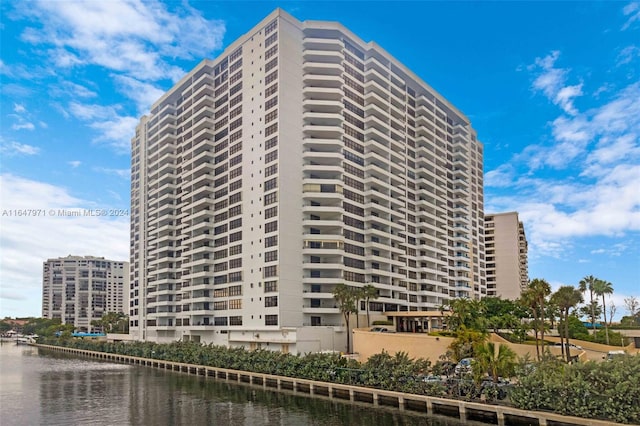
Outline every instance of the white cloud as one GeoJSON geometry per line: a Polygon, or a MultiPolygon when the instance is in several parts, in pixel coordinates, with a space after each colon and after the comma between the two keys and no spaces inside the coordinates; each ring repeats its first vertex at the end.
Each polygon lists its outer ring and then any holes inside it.
{"type": "Polygon", "coordinates": [[[31,122],[21,121],[21,122],[13,124],[11,128],[14,130],[33,130],[35,129],[35,125],[31,122]]]}
{"type": "Polygon", "coordinates": [[[617,57],[616,66],[619,66],[630,63],[640,56],[640,47],[633,45],[631,45],[626,47],[621,50],[617,57]]]}
{"type": "Polygon", "coordinates": [[[130,93],[129,97],[135,101],[137,105],[138,113],[142,115],[143,114],[150,110],[151,105],[157,101],[165,92],[165,91],[157,87],[152,84],[143,82],[131,77],[119,75],[112,76],[119,87],[119,90],[123,93],[130,93]]]}
{"type": "Polygon", "coordinates": [[[20,104],[14,103],[14,112],[18,113],[25,113],[26,111],[26,109],[23,104],[20,104]]]}
{"type": "Polygon", "coordinates": [[[101,206],[89,200],[82,200],[72,195],[64,188],[45,183],[5,174],[0,177],[0,199],[4,210],[32,209],[34,216],[1,216],[2,232],[0,236],[0,244],[2,251],[0,258],[0,302],[1,316],[7,315],[10,311],[12,315],[39,315],[39,312],[17,312],[20,306],[26,306],[16,301],[16,296],[22,295],[30,299],[29,306],[38,306],[41,293],[42,262],[48,258],[63,256],[70,254],[104,256],[111,259],[128,260],[128,236],[129,218],[125,217],[114,218],[93,216],[65,217],[60,213],[64,211],[79,211],[111,206],[101,206]]]}
{"type": "Polygon", "coordinates": [[[507,187],[512,185],[516,172],[512,166],[508,164],[504,164],[493,170],[486,172],[484,176],[484,185],[487,187],[507,187]]]}
{"type": "Polygon", "coordinates": [[[4,156],[29,155],[36,155],[40,153],[40,148],[31,145],[25,144],[20,143],[15,141],[7,141],[0,137],[0,151],[4,156]]]}
{"type": "Polygon", "coordinates": [[[109,174],[128,179],[131,175],[130,169],[119,169],[100,167],[96,167],[95,166],[94,171],[101,173],[109,174]]]}
{"type": "Polygon", "coordinates": [[[74,161],[69,161],[68,164],[73,168],[78,168],[82,163],[81,161],[77,160],[72,160],[74,161]]]}
{"type": "Polygon", "coordinates": [[[631,2],[623,8],[623,14],[628,17],[626,22],[623,24],[622,29],[623,31],[629,28],[640,21],[640,2],[631,2]]]}
{"type": "Polygon", "coordinates": [[[146,80],[179,79],[184,72],[163,59],[164,57],[190,59],[207,55],[221,47],[225,27],[223,21],[205,20],[200,12],[183,3],[176,11],[169,11],[166,5],[157,1],[119,0],[103,2],[77,0],[60,2],[40,1],[32,3],[22,9],[24,14],[38,21],[42,28],[32,27],[23,32],[22,39],[32,44],[53,46],[48,52],[49,57],[59,66],[98,65],[114,71],[122,72],[133,77],[146,80]]]}
{"type": "Polygon", "coordinates": [[[555,68],[554,66],[560,55],[560,51],[552,51],[550,54],[542,58],[536,58],[535,63],[526,68],[531,71],[538,71],[538,75],[533,82],[532,86],[537,91],[542,91],[547,98],[555,104],[559,106],[568,114],[575,115],[577,111],[573,104],[573,99],[582,95],[582,83],[571,86],[565,86],[569,69],[555,68]]]}
{"type": "Polygon", "coordinates": [[[69,106],[68,113],[79,119],[89,122],[89,126],[98,131],[99,135],[95,140],[97,142],[106,142],[120,153],[125,153],[130,152],[130,140],[134,134],[138,119],[130,116],[123,116],[119,114],[120,106],[106,106],[91,104],[83,104],[76,102],[72,102],[69,106]]]}

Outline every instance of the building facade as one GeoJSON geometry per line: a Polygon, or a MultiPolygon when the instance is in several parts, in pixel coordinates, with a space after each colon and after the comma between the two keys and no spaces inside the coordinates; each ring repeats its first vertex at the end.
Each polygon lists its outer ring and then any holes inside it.
{"type": "Polygon", "coordinates": [[[517,212],[485,214],[485,239],[486,261],[487,295],[514,300],[518,298],[521,292],[528,284],[528,246],[523,223],[519,220],[517,212]]]}
{"type": "Polygon", "coordinates": [[[60,319],[63,324],[73,324],[76,330],[88,332],[92,330],[92,321],[101,319],[103,315],[109,312],[119,312],[128,315],[129,277],[129,262],[109,260],[103,257],[83,256],[69,256],[46,260],[43,265],[43,290],[42,317],[50,319],[60,319]]]}
{"type": "Polygon", "coordinates": [[[370,302],[370,311],[379,318],[387,312],[431,310],[457,297],[479,298],[486,294],[483,236],[483,148],[467,118],[450,103],[375,43],[363,41],[337,22],[300,21],[277,9],[214,60],[204,60],[152,106],[150,114],[141,118],[132,142],[132,187],[130,329],[136,339],[159,341],[187,340],[297,352],[345,348],[346,337],[341,312],[331,292],[339,282],[359,288],[369,283],[377,288],[379,296],[370,302]]]}

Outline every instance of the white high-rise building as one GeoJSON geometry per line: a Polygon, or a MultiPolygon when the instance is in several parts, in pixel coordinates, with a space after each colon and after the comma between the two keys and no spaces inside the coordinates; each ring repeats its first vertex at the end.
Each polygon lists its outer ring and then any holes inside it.
{"type": "Polygon", "coordinates": [[[118,312],[128,315],[129,277],[129,262],[108,260],[103,257],[83,256],[71,256],[49,259],[43,263],[43,286],[42,317],[50,319],[60,319],[63,324],[73,324],[77,331],[89,331],[93,329],[91,322],[102,318],[104,314],[111,312],[118,312]]]}
{"type": "Polygon", "coordinates": [[[523,223],[519,220],[517,212],[485,214],[485,238],[487,289],[487,296],[496,296],[506,299],[516,300],[520,295],[521,291],[528,286],[528,246],[523,223]]]}
{"type": "Polygon", "coordinates": [[[479,298],[486,294],[483,225],[483,148],[465,115],[374,42],[365,42],[337,22],[301,21],[278,9],[227,48],[217,59],[203,61],[152,106],[150,114],[141,118],[132,142],[131,303],[131,334],[138,339],[164,342],[186,340],[296,352],[345,348],[346,337],[341,313],[331,291],[341,282],[358,288],[371,283],[380,295],[369,304],[374,316],[383,317],[386,312],[432,310],[456,297],[479,298]]]}

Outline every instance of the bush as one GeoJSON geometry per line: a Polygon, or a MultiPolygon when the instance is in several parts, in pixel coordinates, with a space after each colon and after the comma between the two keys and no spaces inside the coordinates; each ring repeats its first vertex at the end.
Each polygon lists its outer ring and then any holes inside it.
{"type": "Polygon", "coordinates": [[[538,363],[530,364],[525,373],[518,374],[518,383],[510,394],[510,399],[517,408],[529,410],[546,410],[555,412],[560,414],[634,424],[640,423],[640,372],[640,356],[623,356],[612,361],[597,363],[593,361],[569,365],[553,359],[548,359],[538,363]]]}

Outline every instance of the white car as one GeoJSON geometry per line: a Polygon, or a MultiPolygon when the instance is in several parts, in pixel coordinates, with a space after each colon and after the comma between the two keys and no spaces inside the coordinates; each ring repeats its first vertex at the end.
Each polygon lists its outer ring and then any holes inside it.
{"type": "MultiPolygon", "coordinates": [[[[569,348],[572,349],[581,350],[584,349],[580,346],[576,345],[572,343],[569,343],[569,348]]],[[[568,344],[564,343],[561,344],[561,343],[558,342],[554,344],[554,347],[558,347],[559,348],[564,347],[568,344]]]]}

